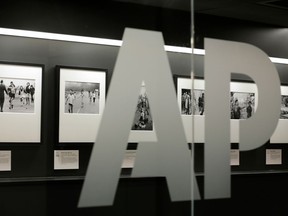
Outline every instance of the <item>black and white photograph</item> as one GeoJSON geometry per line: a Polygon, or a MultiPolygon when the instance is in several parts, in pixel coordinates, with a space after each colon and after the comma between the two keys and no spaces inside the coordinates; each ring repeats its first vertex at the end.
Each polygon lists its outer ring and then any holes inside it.
{"type": "Polygon", "coordinates": [[[0,76],[0,112],[15,113],[34,113],[34,101],[38,98],[35,98],[35,80],[31,79],[6,78],[1,78],[0,76]]]}
{"type": "Polygon", "coordinates": [[[106,76],[107,70],[103,69],[85,68],[65,66],[57,66],[56,71],[59,75],[59,143],[94,143],[97,136],[97,133],[105,106],[106,94],[106,76]]]}
{"type": "Polygon", "coordinates": [[[141,87],[140,92],[138,99],[136,110],[132,127],[132,130],[140,130],[151,131],[153,130],[153,126],[152,115],[151,115],[149,103],[148,98],[146,91],[146,90],[144,83],[141,87]]]}
{"type": "Polygon", "coordinates": [[[288,137],[288,133],[286,132],[288,127],[288,86],[286,85],[282,85],[281,88],[281,103],[279,119],[276,129],[275,129],[273,134],[270,139],[270,143],[273,144],[271,143],[279,144],[279,143],[283,144],[287,144],[288,137]]]}
{"type": "MultiPolygon", "coordinates": [[[[193,79],[189,76],[179,76],[175,75],[175,81],[177,93],[177,101],[179,109],[181,115],[181,119],[184,127],[185,136],[188,143],[193,142],[199,137],[199,130],[202,135],[201,131],[204,131],[204,117],[199,115],[201,112],[197,106],[199,105],[196,100],[204,91],[204,80],[193,79]],[[192,128],[192,124],[193,120],[197,126],[197,127],[192,128]],[[193,131],[193,137],[191,132],[191,131],[193,131]],[[193,91],[192,89],[193,86],[193,91]],[[193,114],[193,119],[192,117],[193,114]]],[[[204,109],[203,112],[204,115],[204,109]]]]}
{"type": "Polygon", "coordinates": [[[194,97],[193,98],[193,115],[204,115],[204,97],[205,95],[204,90],[195,89],[193,92],[194,97]]]}
{"type": "Polygon", "coordinates": [[[288,119],[288,95],[281,95],[281,108],[280,119],[288,119]]]}
{"type": "Polygon", "coordinates": [[[182,88],[181,91],[181,114],[184,115],[192,115],[192,104],[191,89],[182,88]]]}
{"type": "Polygon", "coordinates": [[[65,113],[76,114],[80,113],[83,114],[99,114],[100,92],[100,83],[82,82],[78,82],[66,81],[65,84],[65,113]]]}
{"type": "Polygon", "coordinates": [[[255,111],[255,93],[233,92],[231,90],[230,95],[230,99],[231,115],[231,119],[247,119],[251,117],[255,111]]]}
{"type": "Polygon", "coordinates": [[[42,83],[43,65],[39,65],[26,63],[24,64],[16,63],[0,62],[0,120],[3,124],[0,124],[0,130],[5,130],[5,134],[1,135],[1,142],[20,143],[41,143],[41,128],[42,106],[42,83]]]}

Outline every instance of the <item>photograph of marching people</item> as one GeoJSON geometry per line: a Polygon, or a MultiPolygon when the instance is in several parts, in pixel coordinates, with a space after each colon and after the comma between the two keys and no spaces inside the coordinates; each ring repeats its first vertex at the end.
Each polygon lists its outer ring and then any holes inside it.
{"type": "Polygon", "coordinates": [[[69,113],[94,114],[99,114],[99,110],[100,90],[100,83],[82,82],[78,82],[66,81],[65,84],[65,113],[69,113]]]}
{"type": "Polygon", "coordinates": [[[95,130],[97,130],[99,126],[105,106],[106,92],[106,70],[102,69],[84,68],[76,68],[68,66],[56,66],[56,70],[59,75],[59,105],[59,142],[62,143],[80,142],[78,143],[89,142],[95,142],[95,130]]]}
{"type": "Polygon", "coordinates": [[[280,119],[288,119],[288,95],[281,95],[281,108],[280,119]]]}
{"type": "Polygon", "coordinates": [[[184,115],[191,115],[192,113],[192,102],[191,93],[191,89],[183,89],[185,88],[181,89],[181,114],[184,115]]]}
{"type": "Polygon", "coordinates": [[[145,130],[152,131],[153,129],[153,123],[149,104],[145,86],[144,82],[143,82],[141,87],[139,96],[136,109],[135,115],[132,127],[132,130],[145,130]]]}
{"type": "Polygon", "coordinates": [[[193,114],[196,115],[204,115],[204,99],[205,93],[204,95],[204,90],[195,89],[193,92],[194,97],[193,98],[193,114]]]}
{"type": "Polygon", "coordinates": [[[248,93],[234,92],[230,92],[231,115],[231,119],[245,119],[249,118],[253,115],[255,106],[255,93],[248,93]]]}
{"type": "Polygon", "coordinates": [[[21,113],[34,113],[35,87],[35,80],[31,79],[4,78],[0,78],[0,112],[21,113]]]}

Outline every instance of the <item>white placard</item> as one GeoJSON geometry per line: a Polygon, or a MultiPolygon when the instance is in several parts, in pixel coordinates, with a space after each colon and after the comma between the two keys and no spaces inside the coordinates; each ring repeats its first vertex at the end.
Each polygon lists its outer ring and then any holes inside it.
{"type": "Polygon", "coordinates": [[[79,169],[79,150],[55,150],[54,153],[54,168],[55,170],[62,169],[79,169]]]}
{"type": "Polygon", "coordinates": [[[282,164],[282,150],[280,149],[266,149],[266,165],[278,165],[282,164]]]}
{"type": "Polygon", "coordinates": [[[125,154],[125,157],[122,164],[122,168],[133,168],[134,166],[136,155],[136,150],[127,150],[125,154]]]}
{"type": "Polygon", "coordinates": [[[237,149],[231,149],[230,152],[230,165],[233,166],[239,166],[240,164],[240,151],[237,149]]]}
{"type": "Polygon", "coordinates": [[[0,171],[11,171],[11,151],[0,151],[0,171]]]}

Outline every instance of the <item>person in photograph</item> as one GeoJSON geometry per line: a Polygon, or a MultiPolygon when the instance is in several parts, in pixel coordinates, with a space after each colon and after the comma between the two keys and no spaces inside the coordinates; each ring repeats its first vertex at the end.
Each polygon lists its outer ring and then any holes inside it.
{"type": "MultiPolygon", "coordinates": [[[[20,100],[21,106],[22,107],[26,105],[26,94],[23,86],[21,85],[19,88],[19,92],[18,92],[20,100]]],[[[27,110],[27,107],[26,108],[27,110]]]]}
{"type": "Polygon", "coordinates": [[[68,111],[69,113],[73,113],[73,108],[75,97],[74,93],[73,92],[71,88],[70,91],[68,95],[67,94],[66,103],[64,104],[68,104],[68,111]]]}
{"type": "Polygon", "coordinates": [[[282,100],[282,104],[285,106],[283,107],[288,107],[288,97],[286,96],[281,96],[283,97],[282,100]]]}
{"type": "Polygon", "coordinates": [[[254,104],[255,104],[255,94],[253,93],[251,93],[250,96],[251,105],[254,104]]]}
{"type": "Polygon", "coordinates": [[[198,99],[198,106],[200,114],[201,115],[203,115],[204,111],[204,91],[202,94],[198,99]]]}
{"type": "Polygon", "coordinates": [[[142,94],[144,95],[140,95],[139,99],[140,103],[139,102],[140,108],[141,111],[141,108],[145,108],[147,110],[149,108],[148,103],[148,98],[146,93],[142,94]]]}
{"type": "Polygon", "coordinates": [[[94,104],[96,100],[96,91],[93,91],[92,94],[92,98],[94,104]]]}
{"type": "Polygon", "coordinates": [[[5,83],[4,85],[3,80],[1,80],[0,83],[0,112],[3,112],[3,108],[5,100],[5,92],[7,96],[8,93],[5,85],[5,83]]]}
{"type": "Polygon", "coordinates": [[[35,88],[32,84],[30,87],[31,101],[33,104],[34,102],[34,100],[35,88]]]}
{"type": "Polygon", "coordinates": [[[84,108],[84,96],[85,98],[84,94],[84,90],[82,89],[80,94],[81,104],[81,108],[84,108]]]}
{"type": "Polygon", "coordinates": [[[238,99],[235,99],[234,106],[233,105],[234,109],[233,111],[234,113],[233,112],[234,119],[240,119],[241,117],[241,108],[239,104],[238,99]]]}
{"type": "Polygon", "coordinates": [[[246,109],[247,114],[247,118],[250,118],[252,116],[252,112],[253,110],[251,104],[251,100],[250,102],[249,100],[248,105],[246,109]]]}
{"type": "Polygon", "coordinates": [[[92,93],[89,89],[88,94],[90,104],[92,101],[92,93]]]}
{"type": "Polygon", "coordinates": [[[191,114],[195,115],[195,114],[197,107],[197,99],[195,95],[195,92],[191,92],[193,93],[193,97],[191,97],[191,114]]]}
{"type": "Polygon", "coordinates": [[[187,92],[186,91],[185,99],[185,103],[184,108],[186,116],[187,115],[192,114],[190,112],[191,102],[191,98],[189,93],[187,92]]]}
{"type": "Polygon", "coordinates": [[[95,97],[97,101],[99,98],[99,90],[97,89],[95,89],[95,97]]]}
{"type": "Polygon", "coordinates": [[[8,87],[7,91],[8,89],[9,101],[9,109],[13,109],[14,105],[13,102],[15,98],[16,91],[16,87],[14,83],[12,82],[14,81],[11,81],[9,86],[8,87]]]}
{"type": "Polygon", "coordinates": [[[139,95],[137,105],[135,116],[134,123],[132,127],[132,130],[152,130],[152,123],[151,116],[149,110],[149,103],[148,98],[146,92],[143,92],[145,93],[139,95]]]}
{"type": "Polygon", "coordinates": [[[148,117],[147,112],[145,108],[142,108],[140,112],[140,116],[138,121],[135,125],[135,128],[138,128],[145,129],[148,122],[148,117]]]}
{"type": "Polygon", "coordinates": [[[31,87],[29,82],[27,82],[25,89],[26,97],[25,95],[26,101],[26,105],[30,105],[31,90],[31,87]]]}
{"type": "Polygon", "coordinates": [[[231,115],[231,119],[234,119],[234,102],[235,104],[234,96],[234,92],[230,92],[230,105],[231,115]]]}
{"type": "Polygon", "coordinates": [[[185,113],[185,107],[186,93],[187,95],[186,91],[182,94],[181,99],[181,107],[182,113],[185,113]]]}

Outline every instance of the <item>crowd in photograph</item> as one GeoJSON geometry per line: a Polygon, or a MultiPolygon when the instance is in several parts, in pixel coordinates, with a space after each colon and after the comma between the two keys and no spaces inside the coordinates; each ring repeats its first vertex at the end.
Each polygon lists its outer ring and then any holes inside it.
{"type": "Polygon", "coordinates": [[[140,94],[138,100],[137,107],[135,115],[134,124],[132,127],[132,130],[152,130],[153,128],[151,115],[150,110],[150,108],[147,96],[145,92],[144,94],[140,94]]]}
{"type": "Polygon", "coordinates": [[[288,119],[288,96],[286,95],[282,95],[281,98],[282,96],[281,103],[281,108],[280,119],[288,119]]]}
{"type": "Polygon", "coordinates": [[[242,97],[240,97],[236,95],[238,93],[231,92],[230,104],[231,110],[231,119],[246,119],[251,117],[254,111],[254,106],[255,102],[254,93],[250,93],[242,94],[242,97]]]}
{"type": "Polygon", "coordinates": [[[5,98],[8,98],[9,105],[8,108],[10,109],[5,111],[13,110],[17,103],[17,106],[23,107],[28,110],[28,105],[35,102],[34,101],[35,87],[28,82],[27,81],[26,86],[21,85],[17,86],[16,86],[12,80],[8,86],[8,84],[6,85],[2,79],[0,82],[0,111],[3,112],[5,103],[5,98]],[[15,100],[19,100],[16,104],[15,100]]]}
{"type": "MultiPolygon", "coordinates": [[[[255,107],[255,97],[254,93],[247,93],[231,92],[230,106],[231,114],[231,119],[245,119],[249,118],[253,115],[255,107]]],[[[191,115],[193,112],[193,115],[204,115],[205,100],[204,98],[205,94],[203,90],[194,90],[193,92],[193,96],[195,96],[191,98],[191,90],[187,89],[182,89],[181,100],[181,114],[184,115],[191,115]]]]}
{"type": "Polygon", "coordinates": [[[192,111],[191,102],[191,90],[183,89],[182,88],[181,103],[181,113],[187,115],[191,115],[192,111]]]}
{"type": "Polygon", "coordinates": [[[204,115],[204,94],[203,90],[195,90],[193,93],[193,98],[191,95],[191,90],[189,89],[182,89],[181,102],[181,114],[186,115],[191,115],[193,112],[193,115],[204,115]]]}
{"type": "Polygon", "coordinates": [[[100,95],[99,93],[99,89],[96,89],[92,91],[88,90],[89,91],[84,91],[84,89],[82,89],[79,91],[71,89],[68,92],[66,89],[65,94],[65,105],[69,106],[66,109],[68,113],[75,113],[75,104],[77,108],[77,113],[82,112],[80,113],[87,112],[96,112],[96,110],[92,111],[87,110],[88,107],[84,105],[89,103],[89,104],[93,103],[94,105],[97,101],[97,104],[99,104],[99,99],[100,95]],[[83,109],[86,108],[85,110],[83,109]]]}

